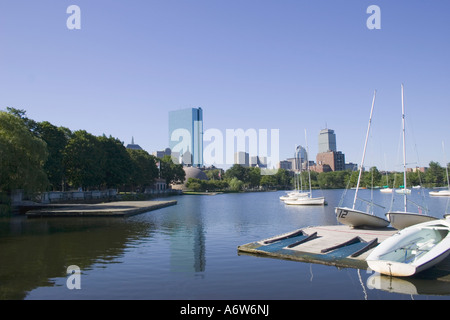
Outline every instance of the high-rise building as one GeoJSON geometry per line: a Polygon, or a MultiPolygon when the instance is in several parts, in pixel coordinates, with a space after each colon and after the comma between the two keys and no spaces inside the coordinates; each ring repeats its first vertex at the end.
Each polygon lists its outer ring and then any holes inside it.
{"type": "Polygon", "coordinates": [[[336,142],[336,136],[334,132],[334,130],[328,129],[324,129],[320,131],[318,139],[318,153],[322,153],[332,151],[337,151],[336,142]]]}
{"type": "MultiPolygon", "coordinates": [[[[318,139],[319,145],[318,153],[316,157],[317,166],[320,167],[321,166],[324,168],[327,166],[329,167],[331,171],[340,171],[345,170],[345,155],[341,151],[337,151],[336,142],[336,136],[334,130],[328,129],[324,129],[320,131],[318,139]]],[[[324,171],[327,169],[322,169],[324,171]]]]}
{"type": "Polygon", "coordinates": [[[191,165],[197,167],[203,167],[203,113],[201,108],[188,108],[169,112],[169,146],[172,152],[179,152],[184,165],[191,165]]]}
{"type": "Polygon", "coordinates": [[[234,163],[237,164],[238,164],[244,167],[249,167],[249,153],[240,151],[241,152],[236,152],[235,155],[234,159],[235,159],[234,163]]]}

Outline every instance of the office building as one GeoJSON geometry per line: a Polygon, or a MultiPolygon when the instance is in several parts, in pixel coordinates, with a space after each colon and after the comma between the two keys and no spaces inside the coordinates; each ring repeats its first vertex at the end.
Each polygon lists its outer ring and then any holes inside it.
{"type": "Polygon", "coordinates": [[[203,167],[203,112],[201,108],[188,108],[169,112],[169,146],[172,152],[179,153],[184,165],[199,167],[203,167]]]}
{"type": "Polygon", "coordinates": [[[324,129],[320,131],[318,139],[318,153],[322,153],[332,151],[337,151],[336,142],[336,136],[334,132],[334,130],[328,129],[324,129]]]}
{"type": "Polygon", "coordinates": [[[237,152],[235,153],[234,162],[236,164],[238,164],[244,167],[249,167],[249,153],[245,152],[237,152]]]}

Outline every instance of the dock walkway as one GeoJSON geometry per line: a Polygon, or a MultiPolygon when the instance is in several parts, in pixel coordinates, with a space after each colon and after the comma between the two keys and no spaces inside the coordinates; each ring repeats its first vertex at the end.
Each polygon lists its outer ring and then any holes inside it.
{"type": "MultiPolygon", "coordinates": [[[[374,229],[354,229],[344,225],[332,225],[330,226],[322,226],[308,227],[262,240],[238,246],[238,253],[304,262],[336,266],[342,268],[368,269],[368,265],[365,259],[369,255],[373,248],[383,241],[397,232],[397,230],[392,228],[374,229]]],[[[450,258],[448,258],[428,271],[428,277],[435,278],[446,281],[450,281],[450,258]]]]}
{"type": "Polygon", "coordinates": [[[169,201],[122,201],[93,204],[66,204],[52,205],[47,207],[30,210],[26,212],[27,217],[31,218],[44,217],[126,217],[170,206],[178,204],[176,200],[171,200],[169,201]]]}

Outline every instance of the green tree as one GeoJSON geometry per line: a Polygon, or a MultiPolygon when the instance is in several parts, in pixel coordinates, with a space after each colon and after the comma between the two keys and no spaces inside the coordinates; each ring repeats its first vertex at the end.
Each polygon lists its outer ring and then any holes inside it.
{"type": "Polygon", "coordinates": [[[22,189],[26,191],[44,191],[48,184],[48,180],[43,168],[48,156],[46,145],[44,141],[33,135],[26,125],[23,119],[10,113],[0,111],[0,191],[6,192],[10,192],[15,189],[22,189]]]}
{"type": "Polygon", "coordinates": [[[253,167],[248,169],[248,182],[250,187],[257,187],[260,185],[261,175],[261,169],[258,167],[253,167]]]}
{"type": "Polygon", "coordinates": [[[156,164],[157,158],[143,150],[127,149],[129,155],[132,163],[131,168],[131,173],[129,179],[129,183],[132,187],[132,189],[137,188],[145,189],[145,187],[152,185],[159,174],[159,171],[156,164]]]}
{"type": "Polygon", "coordinates": [[[247,182],[248,180],[248,168],[244,167],[243,166],[238,164],[235,164],[225,172],[225,179],[230,180],[233,178],[237,178],[239,180],[243,182],[247,182]]]}
{"type": "Polygon", "coordinates": [[[260,182],[260,185],[264,187],[265,188],[273,188],[277,186],[278,184],[278,180],[276,176],[274,175],[262,175],[260,182]]]}
{"type": "Polygon", "coordinates": [[[106,188],[118,187],[128,182],[130,177],[132,164],[129,153],[121,141],[111,136],[109,138],[104,135],[97,138],[98,149],[97,152],[100,158],[99,169],[102,175],[102,183],[106,188]]]}
{"type": "Polygon", "coordinates": [[[185,179],[185,171],[183,170],[183,166],[179,164],[175,164],[172,160],[171,156],[166,155],[161,159],[160,160],[160,168],[161,178],[165,178],[167,185],[178,182],[183,183],[185,179]]]}
{"type": "Polygon", "coordinates": [[[440,186],[443,185],[444,181],[446,182],[446,179],[444,179],[446,173],[445,172],[445,168],[442,168],[438,162],[433,162],[432,160],[429,164],[429,167],[425,173],[425,177],[424,178],[426,183],[434,187],[440,186]]]}
{"type": "Polygon", "coordinates": [[[236,177],[233,177],[229,182],[229,187],[231,191],[241,191],[244,183],[236,177]]]}
{"type": "Polygon", "coordinates": [[[100,152],[101,148],[97,138],[84,130],[79,130],[74,132],[64,151],[63,158],[64,165],[68,182],[74,187],[91,188],[98,188],[102,185],[104,176],[101,168],[101,164],[104,157],[100,152]]]}
{"type": "Polygon", "coordinates": [[[46,121],[36,124],[36,133],[40,138],[46,142],[49,156],[45,163],[44,168],[49,180],[50,186],[53,190],[59,190],[63,189],[64,181],[64,176],[63,153],[66,146],[70,138],[71,133],[69,129],[63,128],[59,128],[46,121]]]}

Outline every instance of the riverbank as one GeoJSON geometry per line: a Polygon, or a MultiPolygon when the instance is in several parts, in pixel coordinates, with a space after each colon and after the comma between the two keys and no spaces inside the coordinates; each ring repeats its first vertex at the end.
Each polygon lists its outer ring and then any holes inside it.
{"type": "Polygon", "coordinates": [[[178,204],[176,200],[170,200],[168,201],[121,201],[104,203],[90,204],[67,204],[53,205],[30,210],[25,213],[28,218],[53,217],[127,217],[150,211],[178,204]]]}

